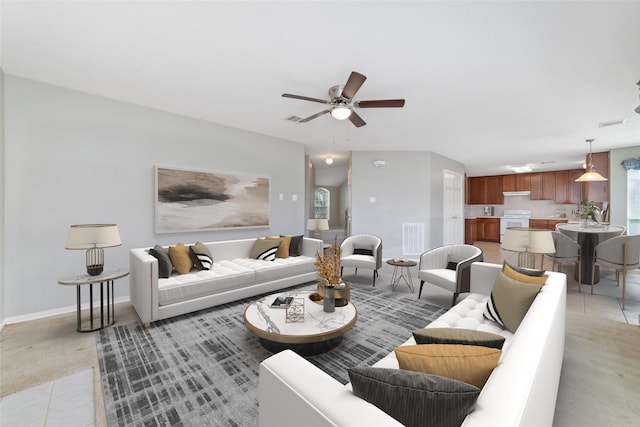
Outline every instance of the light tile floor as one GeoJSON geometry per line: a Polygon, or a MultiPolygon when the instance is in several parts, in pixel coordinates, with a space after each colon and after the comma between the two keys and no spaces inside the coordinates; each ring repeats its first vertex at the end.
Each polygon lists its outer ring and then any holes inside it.
{"type": "Polygon", "coordinates": [[[95,413],[93,397],[94,390],[94,373],[92,368],[74,374],[9,395],[0,400],[0,426],[5,427],[66,427],[70,426],[85,427],[95,426],[95,413]]]}

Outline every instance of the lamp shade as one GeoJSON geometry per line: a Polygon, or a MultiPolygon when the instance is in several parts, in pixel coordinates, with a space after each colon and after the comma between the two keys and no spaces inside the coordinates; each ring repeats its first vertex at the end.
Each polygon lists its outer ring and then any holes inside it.
{"type": "Polygon", "coordinates": [[[70,249],[75,250],[97,248],[102,248],[118,246],[122,244],[118,228],[116,224],[80,224],[76,225],[71,225],[68,234],[65,249],[70,249]]]}
{"type": "Polygon", "coordinates": [[[306,229],[312,231],[318,231],[329,230],[329,224],[327,219],[321,218],[312,218],[308,220],[306,229]]]}
{"type": "Polygon", "coordinates": [[[351,114],[351,110],[349,107],[343,106],[336,106],[331,110],[331,114],[335,119],[340,120],[344,120],[348,118],[351,114]]]}
{"type": "Polygon", "coordinates": [[[523,227],[508,227],[505,231],[504,238],[502,243],[501,248],[506,250],[518,252],[524,252],[527,250],[529,243],[529,228],[523,227]]]}
{"type": "Polygon", "coordinates": [[[579,182],[597,182],[608,181],[608,179],[599,174],[595,169],[590,169],[592,170],[588,170],[574,181],[579,182]]]}
{"type": "Polygon", "coordinates": [[[551,230],[537,229],[531,229],[529,232],[529,236],[528,251],[532,253],[537,253],[548,254],[555,253],[555,245],[553,239],[551,230]]]}

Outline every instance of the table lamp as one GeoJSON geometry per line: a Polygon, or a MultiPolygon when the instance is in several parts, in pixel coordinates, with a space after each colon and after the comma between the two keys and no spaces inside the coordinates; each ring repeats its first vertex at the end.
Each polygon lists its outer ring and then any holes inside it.
{"type": "Polygon", "coordinates": [[[104,253],[103,248],[109,247],[113,247],[121,245],[121,238],[116,224],[79,224],[77,225],[71,225],[68,234],[65,249],[77,250],[82,249],[86,249],[86,262],[87,274],[94,276],[102,273],[104,266],[104,253]]]}
{"type": "Polygon", "coordinates": [[[329,224],[327,219],[323,218],[312,218],[308,220],[306,229],[313,232],[313,238],[319,238],[320,233],[317,233],[320,231],[329,230],[329,224]]]}

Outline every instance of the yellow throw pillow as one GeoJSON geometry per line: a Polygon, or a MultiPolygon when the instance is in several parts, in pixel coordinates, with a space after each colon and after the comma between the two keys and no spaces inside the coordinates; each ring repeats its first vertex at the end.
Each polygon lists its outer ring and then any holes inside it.
{"type": "Polygon", "coordinates": [[[288,258],[289,256],[289,252],[291,241],[291,237],[286,236],[284,237],[272,237],[268,236],[264,238],[267,240],[280,240],[281,242],[280,246],[278,248],[276,255],[277,258],[288,258]]]}
{"type": "Polygon", "coordinates": [[[183,243],[179,243],[175,246],[171,246],[168,250],[170,259],[174,267],[179,274],[184,274],[189,273],[193,266],[193,262],[190,256],[188,247],[186,247],[183,243]]]}
{"type": "Polygon", "coordinates": [[[423,344],[419,345],[408,345],[398,347],[394,350],[401,369],[416,371],[452,378],[482,388],[500,359],[501,350],[481,346],[450,344],[423,344]]]}
{"type": "Polygon", "coordinates": [[[502,272],[508,277],[520,282],[538,285],[544,285],[546,282],[547,276],[534,276],[525,274],[517,271],[505,262],[503,266],[502,272]]]}

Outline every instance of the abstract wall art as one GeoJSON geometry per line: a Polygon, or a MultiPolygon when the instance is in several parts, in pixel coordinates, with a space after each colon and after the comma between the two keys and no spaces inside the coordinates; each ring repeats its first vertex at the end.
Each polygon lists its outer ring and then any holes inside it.
{"type": "Polygon", "coordinates": [[[156,233],[163,233],[210,230],[245,227],[268,227],[270,223],[270,181],[268,177],[264,177],[227,173],[179,169],[155,166],[156,184],[156,233]]]}

